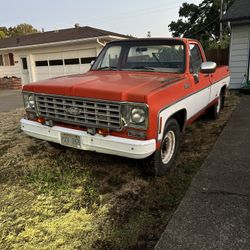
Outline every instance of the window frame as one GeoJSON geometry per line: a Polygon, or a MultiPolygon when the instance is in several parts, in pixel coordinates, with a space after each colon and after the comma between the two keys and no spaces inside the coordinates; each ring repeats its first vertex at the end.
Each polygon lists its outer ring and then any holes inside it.
{"type": "Polygon", "coordinates": [[[190,42],[188,45],[189,53],[189,66],[188,70],[190,74],[194,74],[199,73],[199,71],[197,72],[192,72],[191,69],[191,50],[190,46],[194,45],[195,46],[197,47],[200,55],[201,60],[201,64],[202,63],[206,61],[206,58],[204,56],[204,52],[203,50],[198,43],[194,42],[190,42]]]}
{"type": "MultiPolygon", "coordinates": [[[[111,42],[106,45],[98,56],[95,62],[90,69],[92,71],[98,70],[98,66],[104,55],[109,48],[109,47],[114,46],[121,46],[122,48],[119,60],[118,61],[118,65],[117,70],[123,70],[122,67],[125,63],[127,56],[126,54],[128,53],[130,47],[134,46],[161,45],[182,45],[183,47],[183,53],[184,51],[183,59],[184,63],[183,70],[179,72],[175,72],[174,74],[183,74],[186,72],[187,62],[187,55],[186,57],[187,50],[186,52],[187,45],[184,41],[175,39],[155,39],[146,40],[148,39],[143,40],[137,39],[139,40],[134,39],[136,40],[127,40],[117,41],[111,42]]],[[[153,71],[152,72],[162,73],[166,73],[168,72],[157,71],[153,71]]],[[[143,71],[145,70],[140,70],[143,71]]]]}

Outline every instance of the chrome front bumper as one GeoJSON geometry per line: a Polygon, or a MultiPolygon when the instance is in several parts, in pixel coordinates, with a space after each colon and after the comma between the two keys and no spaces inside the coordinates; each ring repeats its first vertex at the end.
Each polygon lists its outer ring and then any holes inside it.
{"type": "Polygon", "coordinates": [[[81,140],[79,149],[84,150],[94,151],[100,153],[116,155],[131,158],[138,159],[142,159],[147,157],[151,155],[156,149],[156,139],[144,140],[137,140],[117,137],[109,135],[105,137],[101,135],[97,134],[93,136],[84,131],[81,131],[73,129],[56,126],[51,127],[45,126],[37,122],[31,121],[23,118],[20,122],[21,122],[21,129],[28,135],[36,138],[53,142],[61,144],[61,133],[66,133],[80,136],[80,140],[81,140]]]}

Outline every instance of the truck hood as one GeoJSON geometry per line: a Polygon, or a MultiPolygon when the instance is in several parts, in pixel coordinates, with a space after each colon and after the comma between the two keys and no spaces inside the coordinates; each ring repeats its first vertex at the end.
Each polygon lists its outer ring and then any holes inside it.
{"type": "Polygon", "coordinates": [[[23,87],[23,91],[30,91],[38,93],[61,95],[108,100],[121,101],[146,102],[146,96],[152,92],[160,88],[163,88],[183,78],[183,75],[177,74],[149,72],[119,71],[89,71],[88,73],[61,77],[28,84],[23,87]]]}

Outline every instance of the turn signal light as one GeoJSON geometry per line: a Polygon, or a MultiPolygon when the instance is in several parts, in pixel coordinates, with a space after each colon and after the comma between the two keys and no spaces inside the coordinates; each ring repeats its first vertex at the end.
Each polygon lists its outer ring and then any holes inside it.
{"type": "Polygon", "coordinates": [[[98,129],[97,133],[98,131],[98,134],[105,136],[109,135],[109,130],[107,129],[98,129]]]}
{"type": "Polygon", "coordinates": [[[37,119],[37,123],[38,122],[42,124],[45,124],[45,118],[43,117],[38,117],[37,119]]]}

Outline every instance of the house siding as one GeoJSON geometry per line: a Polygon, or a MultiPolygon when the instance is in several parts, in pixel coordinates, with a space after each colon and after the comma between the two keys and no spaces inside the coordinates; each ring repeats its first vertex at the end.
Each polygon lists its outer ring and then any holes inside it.
{"type": "Polygon", "coordinates": [[[250,30],[250,24],[246,25],[232,25],[232,31],[230,49],[230,60],[229,65],[231,72],[230,88],[233,89],[237,89],[241,88],[244,83],[246,76],[249,76],[249,71],[248,67],[249,63],[249,52],[250,30]]]}

